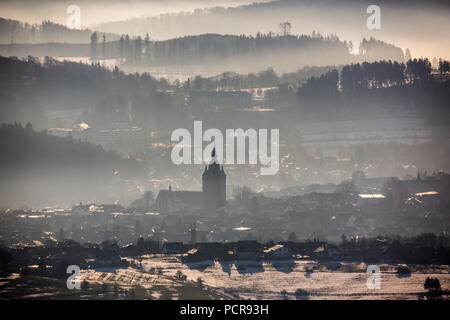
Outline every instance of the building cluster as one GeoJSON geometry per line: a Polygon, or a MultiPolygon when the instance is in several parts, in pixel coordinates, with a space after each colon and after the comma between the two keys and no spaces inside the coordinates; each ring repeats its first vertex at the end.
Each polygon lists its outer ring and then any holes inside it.
{"type": "Polygon", "coordinates": [[[81,123],[70,128],[51,128],[47,130],[50,134],[61,137],[67,137],[70,135],[73,139],[78,140],[96,145],[101,145],[106,150],[119,150],[125,154],[132,154],[141,150],[143,146],[148,146],[151,141],[151,136],[143,128],[132,126],[122,126],[106,129],[97,129],[89,127],[89,125],[85,123],[81,123]]]}
{"type": "MultiPolygon", "coordinates": [[[[450,219],[448,214],[450,206],[450,175],[442,172],[431,175],[419,174],[415,179],[401,180],[392,177],[368,178],[356,173],[351,180],[344,181],[333,190],[325,186],[316,186],[313,192],[304,192],[275,198],[243,188],[227,198],[226,185],[226,176],[223,166],[216,161],[213,153],[212,162],[205,167],[202,178],[202,191],[161,190],[155,199],[143,209],[127,208],[117,204],[77,204],[70,209],[14,210],[3,210],[0,215],[0,242],[9,247],[39,247],[67,239],[83,243],[100,243],[107,240],[125,246],[135,242],[137,238],[149,239],[160,244],[167,243],[191,244],[204,243],[236,243],[253,240],[260,243],[305,240],[329,241],[338,243],[343,235],[356,239],[373,238],[382,235],[416,236],[423,233],[446,234],[450,233],[450,219]]],[[[285,249],[276,246],[266,249],[266,255],[284,255],[285,249]]],[[[202,255],[202,248],[192,247],[191,256],[202,255]]]]}

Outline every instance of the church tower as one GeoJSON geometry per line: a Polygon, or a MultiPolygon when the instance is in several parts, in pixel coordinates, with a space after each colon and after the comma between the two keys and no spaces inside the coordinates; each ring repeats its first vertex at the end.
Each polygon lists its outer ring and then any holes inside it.
{"type": "Polygon", "coordinates": [[[203,193],[205,208],[206,211],[211,212],[216,210],[224,206],[226,202],[226,175],[223,169],[223,167],[218,161],[216,157],[216,152],[214,147],[211,156],[212,158],[210,164],[206,166],[202,177],[203,193]]]}

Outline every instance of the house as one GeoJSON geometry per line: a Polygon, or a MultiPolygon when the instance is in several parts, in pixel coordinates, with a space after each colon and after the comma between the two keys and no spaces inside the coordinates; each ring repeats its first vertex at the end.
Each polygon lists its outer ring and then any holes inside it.
{"type": "Polygon", "coordinates": [[[189,102],[191,105],[210,106],[225,106],[242,107],[251,105],[252,100],[252,96],[249,92],[243,91],[192,91],[189,95],[189,102]]]}
{"type": "Polygon", "coordinates": [[[87,248],[85,251],[85,256],[84,263],[82,263],[82,267],[87,268],[109,267],[120,266],[124,265],[126,261],[122,261],[118,252],[113,250],[108,250],[104,251],[97,248],[87,248]]]}
{"type": "Polygon", "coordinates": [[[189,262],[205,260],[212,260],[216,259],[221,260],[228,258],[227,248],[222,243],[216,242],[204,242],[202,243],[197,243],[196,248],[193,248],[186,253],[182,258],[183,262],[189,262]]]}
{"type": "Polygon", "coordinates": [[[387,204],[387,202],[386,198],[383,194],[375,193],[359,193],[357,197],[357,202],[358,206],[375,206],[387,204]]]}
{"type": "Polygon", "coordinates": [[[122,261],[117,251],[100,251],[97,253],[97,257],[95,261],[95,267],[105,267],[118,266],[122,265],[122,261]]]}
{"type": "Polygon", "coordinates": [[[353,180],[358,191],[366,193],[373,193],[381,191],[386,182],[393,178],[391,177],[379,177],[369,178],[364,177],[360,178],[353,178],[353,180]]]}
{"type": "Polygon", "coordinates": [[[75,213],[81,214],[102,213],[126,212],[126,210],[123,206],[116,204],[103,204],[99,205],[93,204],[88,204],[84,205],[80,203],[80,204],[72,207],[72,212],[75,213]]]}
{"type": "Polygon", "coordinates": [[[91,213],[90,208],[91,204],[84,204],[80,203],[79,205],[76,205],[72,207],[72,213],[81,214],[89,214],[91,213]]]}
{"type": "Polygon", "coordinates": [[[255,240],[245,240],[241,241],[238,241],[235,246],[233,253],[236,259],[254,259],[258,257],[261,252],[261,245],[255,240]]]}
{"type": "Polygon", "coordinates": [[[313,257],[320,258],[325,258],[326,256],[325,246],[323,245],[320,246],[313,250],[312,255],[313,257]]]}
{"type": "Polygon", "coordinates": [[[337,259],[335,258],[340,258],[342,254],[342,250],[337,246],[336,245],[328,244],[326,247],[326,254],[328,258],[337,259]]]}
{"type": "Polygon", "coordinates": [[[157,197],[155,201],[155,210],[162,213],[170,213],[198,211],[202,210],[204,202],[204,197],[203,192],[197,191],[173,191],[170,185],[168,190],[160,190],[157,197]]]}
{"type": "Polygon", "coordinates": [[[418,193],[424,193],[432,191],[438,192],[438,193],[442,191],[442,183],[440,180],[434,179],[428,179],[424,180],[420,179],[416,179],[414,180],[406,180],[402,181],[403,184],[408,194],[413,195],[417,194],[418,193]]]}
{"type": "Polygon", "coordinates": [[[340,257],[341,257],[342,251],[340,248],[335,245],[329,244],[323,244],[315,249],[313,252],[313,256],[319,259],[336,259],[340,257]]]}
{"type": "Polygon", "coordinates": [[[187,262],[191,262],[200,261],[205,259],[200,251],[196,248],[192,248],[184,255],[181,257],[183,263],[187,262]]]}
{"type": "Polygon", "coordinates": [[[186,252],[186,249],[183,243],[181,242],[165,242],[163,246],[163,252],[166,254],[182,254],[186,252]]]}
{"type": "Polygon", "coordinates": [[[121,248],[121,254],[124,256],[130,257],[134,256],[138,256],[140,255],[140,251],[135,245],[131,244],[128,245],[121,248]]]}
{"type": "Polygon", "coordinates": [[[430,191],[417,193],[413,196],[423,204],[429,206],[439,205],[439,204],[441,200],[441,196],[439,192],[435,191],[430,191]]]}
{"type": "Polygon", "coordinates": [[[287,248],[291,254],[299,254],[303,255],[304,253],[305,247],[304,249],[303,243],[299,242],[291,241],[281,241],[277,243],[280,244],[287,248]]]}
{"type": "Polygon", "coordinates": [[[265,250],[264,251],[264,257],[268,258],[272,258],[281,259],[290,258],[292,255],[289,249],[285,246],[281,244],[277,244],[265,250]]]}
{"type": "Polygon", "coordinates": [[[125,212],[126,209],[122,206],[117,204],[102,204],[101,206],[101,210],[106,213],[123,212],[125,212]]]}
{"type": "Polygon", "coordinates": [[[210,259],[222,257],[225,252],[225,248],[221,243],[217,242],[201,242],[203,243],[198,243],[197,246],[198,250],[202,253],[202,255],[207,257],[210,259]]]}
{"type": "Polygon", "coordinates": [[[305,195],[290,197],[287,202],[294,210],[298,211],[302,211],[310,209],[317,209],[334,212],[338,210],[344,206],[346,202],[345,196],[341,193],[317,193],[313,192],[305,195]]]}

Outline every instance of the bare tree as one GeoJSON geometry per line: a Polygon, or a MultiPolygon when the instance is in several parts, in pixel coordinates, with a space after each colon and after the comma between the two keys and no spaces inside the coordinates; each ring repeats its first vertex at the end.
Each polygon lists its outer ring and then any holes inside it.
{"type": "Polygon", "coordinates": [[[286,21],[281,23],[280,23],[279,27],[280,27],[281,34],[285,36],[290,35],[291,30],[292,26],[290,22],[286,21]]]}

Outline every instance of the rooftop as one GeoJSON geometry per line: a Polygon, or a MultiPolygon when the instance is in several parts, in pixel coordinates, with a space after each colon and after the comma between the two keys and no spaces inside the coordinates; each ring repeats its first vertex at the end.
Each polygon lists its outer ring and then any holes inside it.
{"type": "Polygon", "coordinates": [[[358,194],[359,197],[365,199],[383,199],[386,197],[382,194],[358,194]]]}

